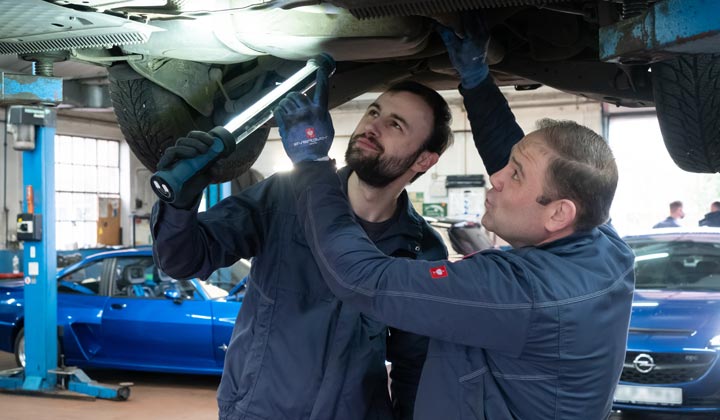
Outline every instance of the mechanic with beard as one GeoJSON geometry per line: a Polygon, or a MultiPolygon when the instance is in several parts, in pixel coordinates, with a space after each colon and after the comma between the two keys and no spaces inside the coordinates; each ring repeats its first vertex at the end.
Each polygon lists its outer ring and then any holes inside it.
{"type": "Polygon", "coordinates": [[[613,403],[613,393],[623,367],[634,282],[634,253],[607,222],[618,179],[617,169],[611,150],[601,136],[573,122],[544,120],[536,131],[524,136],[499,89],[494,84],[484,61],[487,36],[478,21],[464,26],[474,32],[461,39],[445,27],[440,31],[452,61],[461,78],[461,89],[476,145],[491,177],[482,224],[514,246],[510,251],[486,250],[454,263],[446,261],[412,261],[382,255],[353,220],[331,164],[323,161],[332,141],[331,137],[310,146],[296,140],[308,122],[325,121],[322,110],[305,103],[275,115],[281,125],[292,126],[282,138],[285,149],[296,167],[295,191],[298,211],[309,244],[328,285],[340,299],[387,324],[430,337],[429,347],[416,400],[415,419],[522,419],[605,420],[613,403]]]}
{"type": "MultiPolygon", "coordinates": [[[[174,278],[207,277],[218,268],[231,265],[240,258],[253,258],[248,285],[225,358],[223,374],[217,395],[220,419],[412,419],[416,389],[427,349],[427,338],[388,328],[338,300],[326,285],[313,258],[296,214],[292,189],[295,173],[278,173],[198,214],[202,189],[207,185],[207,173],[194,182],[197,193],[194,201],[173,206],[159,200],[153,209],[152,226],[155,259],[162,270],[174,278]],[[391,361],[392,402],[389,397],[385,359],[391,361]]],[[[404,187],[433,166],[452,141],[451,116],[447,103],[436,91],[415,83],[405,81],[391,87],[370,105],[352,135],[345,156],[348,165],[336,173],[350,201],[355,217],[380,250],[395,257],[433,260],[447,258],[447,251],[439,235],[414,211],[404,187]]],[[[189,159],[206,152],[213,140],[209,134],[193,131],[165,151],[157,169],[169,168],[181,159],[189,159]]],[[[301,133],[305,142],[334,136],[330,121],[317,121],[317,127],[329,127],[329,131],[317,130],[301,133]]],[[[327,74],[318,74],[316,98],[325,98],[321,106],[327,108],[327,74]]]]}

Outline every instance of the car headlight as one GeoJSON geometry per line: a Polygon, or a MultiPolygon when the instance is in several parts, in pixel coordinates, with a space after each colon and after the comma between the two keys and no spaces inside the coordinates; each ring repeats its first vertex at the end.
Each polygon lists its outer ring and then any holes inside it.
{"type": "Polygon", "coordinates": [[[720,335],[718,335],[709,340],[709,347],[715,348],[719,348],[720,350],[720,335]]]}

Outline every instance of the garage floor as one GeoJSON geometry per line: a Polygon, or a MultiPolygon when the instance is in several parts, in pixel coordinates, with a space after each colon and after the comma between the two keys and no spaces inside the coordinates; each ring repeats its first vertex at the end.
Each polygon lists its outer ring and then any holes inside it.
{"type": "MultiPolygon", "coordinates": [[[[219,383],[219,377],[207,376],[143,373],[124,371],[100,371],[95,370],[86,372],[92,379],[102,383],[115,384],[122,382],[133,382],[130,398],[126,401],[121,402],[101,400],[47,398],[6,393],[0,393],[0,420],[28,420],[32,419],[47,420],[156,420],[164,419],[183,420],[204,420],[217,418],[217,408],[215,400],[215,392],[219,383]]],[[[14,356],[10,353],[0,352],[0,370],[15,368],[14,356]]]]}
{"type": "MultiPolygon", "coordinates": [[[[102,383],[115,384],[122,382],[131,382],[135,384],[127,401],[121,402],[101,400],[48,398],[20,395],[0,392],[0,419],[5,420],[136,420],[211,420],[217,418],[215,393],[220,377],[207,376],[144,373],[114,370],[110,371],[93,370],[87,372],[92,379],[102,383]]],[[[0,370],[15,368],[14,356],[10,353],[0,352],[0,370]]],[[[684,416],[662,416],[657,415],[647,418],[654,420],[704,420],[712,417],[684,416]]],[[[627,417],[614,413],[609,420],[625,420],[627,417]]]]}

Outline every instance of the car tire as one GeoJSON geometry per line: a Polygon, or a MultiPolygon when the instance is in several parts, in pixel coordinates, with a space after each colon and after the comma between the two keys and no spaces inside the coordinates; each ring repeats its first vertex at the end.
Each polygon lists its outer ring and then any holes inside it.
{"type": "Polygon", "coordinates": [[[25,356],[26,358],[25,349],[25,345],[24,328],[21,328],[16,336],[13,349],[16,363],[17,366],[24,368],[25,366],[25,356]]]}
{"type": "MultiPolygon", "coordinates": [[[[24,327],[19,330],[19,331],[15,339],[13,351],[14,353],[16,364],[19,367],[25,368],[26,353],[25,352],[25,344],[24,327]]],[[[58,354],[57,361],[57,365],[60,366],[64,364],[62,361],[63,359],[62,354],[62,345],[60,337],[58,337],[57,350],[58,354]]]]}
{"type": "MultiPolygon", "coordinates": [[[[126,64],[110,67],[110,96],[120,128],[131,150],[144,166],[155,173],[157,164],[165,149],[174,144],[176,140],[193,130],[209,131],[218,123],[213,123],[213,118],[204,116],[193,109],[181,98],[138,74],[126,64]]],[[[230,156],[216,163],[211,169],[211,177],[213,183],[230,181],[245,173],[253,164],[262,150],[269,134],[270,127],[265,125],[241,142],[230,156]]]]}
{"type": "Polygon", "coordinates": [[[682,169],[690,172],[713,173],[720,171],[720,55],[706,55],[683,56],[651,65],[655,103],[661,130],[668,152],[676,164],[682,169]]]}

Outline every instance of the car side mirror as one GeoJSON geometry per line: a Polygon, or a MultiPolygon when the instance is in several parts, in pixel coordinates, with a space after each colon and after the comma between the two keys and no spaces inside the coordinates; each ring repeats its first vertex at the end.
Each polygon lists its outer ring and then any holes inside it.
{"type": "Polygon", "coordinates": [[[168,299],[172,300],[174,303],[178,304],[182,303],[182,298],[180,292],[176,289],[169,289],[164,292],[164,296],[168,299]]]}

